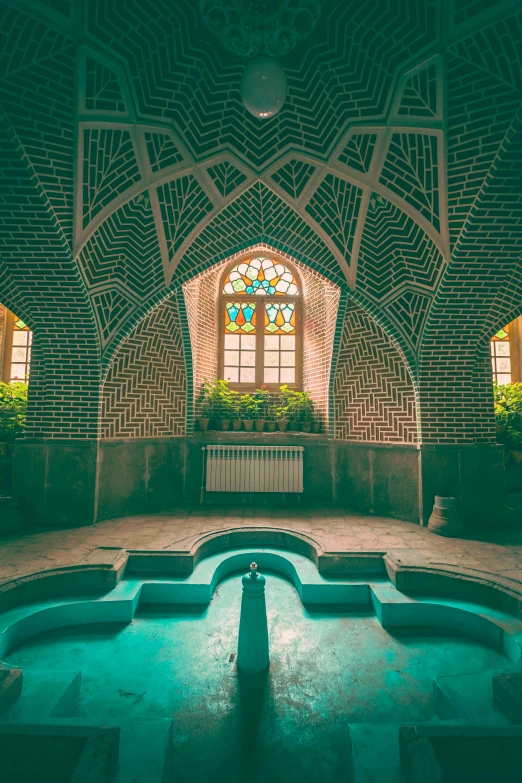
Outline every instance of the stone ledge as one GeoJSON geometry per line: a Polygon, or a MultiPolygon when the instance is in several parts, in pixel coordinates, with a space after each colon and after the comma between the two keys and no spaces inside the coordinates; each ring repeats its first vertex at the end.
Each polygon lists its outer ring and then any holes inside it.
{"type": "Polygon", "coordinates": [[[492,686],[493,690],[493,702],[496,708],[506,716],[511,723],[518,724],[522,724],[522,673],[502,673],[493,676],[492,686]]]}
{"type": "Polygon", "coordinates": [[[17,668],[8,668],[0,667],[0,714],[6,712],[20,696],[22,690],[23,676],[22,670],[17,668]]]}

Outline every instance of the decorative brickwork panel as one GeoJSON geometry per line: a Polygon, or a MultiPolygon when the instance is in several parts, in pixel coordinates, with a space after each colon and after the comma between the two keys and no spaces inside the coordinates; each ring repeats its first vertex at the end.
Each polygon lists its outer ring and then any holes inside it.
{"type": "Polygon", "coordinates": [[[377,137],[376,134],[353,134],[350,137],[343,151],[339,156],[339,161],[363,173],[369,172],[376,141],[377,137]]]}
{"type": "Polygon", "coordinates": [[[158,195],[168,248],[169,255],[173,255],[178,251],[184,240],[206,214],[212,210],[212,204],[196,180],[193,176],[188,176],[177,179],[158,188],[158,195]]]}
{"type": "Polygon", "coordinates": [[[53,216],[67,242],[72,246],[74,185],[75,106],[75,50],[69,40],[39,23],[4,7],[0,9],[0,37],[1,65],[0,102],[21,145],[21,154],[27,157],[35,179],[33,184],[43,189],[53,216]]]}
{"type": "Polygon", "coordinates": [[[183,157],[169,134],[154,133],[146,132],[145,137],[149,159],[152,171],[155,172],[181,162],[183,157]]]}
{"type": "Polygon", "coordinates": [[[298,199],[315,170],[315,167],[303,161],[294,159],[273,174],[272,179],[286,192],[294,199],[298,199]]]}
{"type": "MultiPolygon", "coordinates": [[[[481,69],[467,59],[463,42],[458,48],[458,54],[451,48],[448,57],[447,91],[448,113],[447,144],[448,148],[448,218],[452,247],[457,240],[475,199],[478,195],[487,174],[494,161],[504,137],[520,105],[520,92],[488,70],[481,69]]],[[[497,57],[502,55],[497,50],[497,57]]]]}
{"type": "Polygon", "coordinates": [[[130,133],[124,130],[113,130],[86,128],[84,132],[83,198],[83,222],[84,228],[99,211],[113,200],[117,196],[141,178],[136,159],[130,133]]]}
{"type": "Polygon", "coordinates": [[[431,117],[436,117],[438,109],[438,84],[436,67],[432,64],[426,68],[421,69],[410,76],[404,86],[402,95],[398,110],[398,116],[431,117]]]}
{"type": "Polygon", "coordinates": [[[104,438],[155,437],[185,434],[187,382],[181,325],[178,306],[175,298],[170,298],[160,305],[145,318],[117,351],[104,384],[101,403],[101,434],[104,438]]]}
{"type": "Polygon", "coordinates": [[[399,208],[374,192],[371,197],[360,247],[358,273],[358,290],[363,291],[369,299],[377,303],[396,326],[404,344],[412,354],[416,355],[426,317],[439,279],[445,266],[440,252],[425,231],[399,208]]]}
{"type": "Polygon", "coordinates": [[[217,188],[223,197],[227,197],[233,190],[244,182],[247,178],[245,174],[228,162],[226,161],[211,167],[207,171],[217,188]]]}
{"type": "Polygon", "coordinates": [[[345,281],[337,261],[327,246],[301,217],[286,203],[262,183],[256,183],[224,209],[208,224],[194,240],[182,258],[176,271],[179,280],[185,282],[196,274],[206,269],[212,261],[217,262],[253,245],[266,242],[276,249],[290,254],[338,284],[343,285],[345,281]]]}
{"type": "Polygon", "coordinates": [[[360,207],[362,193],[361,189],[329,173],[308,204],[306,210],[316,221],[320,226],[333,240],[345,258],[350,256],[353,245],[354,234],[360,207]]]}
{"type": "Polygon", "coordinates": [[[438,158],[438,136],[408,133],[393,134],[380,179],[382,183],[403,198],[423,215],[438,231],[440,227],[439,210],[439,181],[438,158]]]}
{"type": "Polygon", "coordinates": [[[117,75],[103,64],[99,62],[91,57],[86,57],[86,84],[85,105],[86,111],[125,113],[125,104],[117,75]]]}
{"type": "Polygon", "coordinates": [[[146,192],[126,203],[97,229],[80,254],[79,263],[84,279],[92,297],[99,326],[102,346],[106,345],[112,335],[122,324],[127,316],[137,305],[155,294],[165,284],[160,250],[149,197],[146,192]]]}
{"type": "Polygon", "coordinates": [[[415,443],[418,438],[414,387],[403,357],[392,341],[370,316],[354,303],[349,302],[346,309],[334,381],[335,437],[344,440],[415,443]]]}

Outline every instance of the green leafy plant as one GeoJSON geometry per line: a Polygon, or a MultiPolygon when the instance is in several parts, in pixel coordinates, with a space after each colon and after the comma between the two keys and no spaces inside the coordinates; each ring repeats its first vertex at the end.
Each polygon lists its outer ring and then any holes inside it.
{"type": "Polygon", "coordinates": [[[266,387],[262,385],[262,387],[256,390],[253,396],[257,404],[256,418],[261,418],[266,420],[268,417],[268,412],[270,400],[270,395],[266,387]]]}
{"type": "Polygon", "coordinates": [[[302,392],[291,389],[286,385],[282,385],[280,388],[281,407],[286,409],[287,417],[291,420],[296,422],[307,421],[311,421],[313,417],[314,404],[309,392],[302,392]]]}
{"type": "Polygon", "coordinates": [[[204,378],[203,391],[203,403],[211,417],[225,420],[234,418],[238,407],[238,393],[230,389],[227,380],[217,380],[210,382],[204,378]]]}
{"type": "Polygon", "coordinates": [[[204,419],[211,418],[212,411],[211,408],[211,403],[209,395],[209,391],[211,384],[205,378],[202,386],[201,391],[196,401],[197,409],[199,413],[199,417],[204,419]]]}
{"type": "Polygon", "coordinates": [[[259,400],[254,395],[249,393],[245,393],[239,397],[240,407],[240,414],[242,419],[247,420],[252,420],[257,418],[260,404],[259,400]]]}
{"type": "Polygon", "coordinates": [[[22,382],[6,383],[0,382],[0,442],[12,442],[24,433],[27,405],[28,385],[22,382]]]}
{"type": "Polygon", "coordinates": [[[522,383],[501,385],[494,382],[494,405],[496,421],[497,439],[500,443],[504,443],[509,450],[516,451],[522,450],[522,383]]]}

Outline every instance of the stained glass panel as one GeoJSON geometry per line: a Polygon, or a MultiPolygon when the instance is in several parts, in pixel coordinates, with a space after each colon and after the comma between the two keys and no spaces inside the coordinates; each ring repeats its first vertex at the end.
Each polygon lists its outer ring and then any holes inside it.
{"type": "Polygon", "coordinates": [[[509,325],[498,331],[491,340],[490,343],[492,362],[493,378],[500,384],[506,384],[511,382],[511,364],[509,334],[509,325]]]}
{"type": "Polygon", "coordinates": [[[294,296],[298,295],[298,288],[297,281],[291,271],[282,264],[267,258],[260,257],[248,260],[238,265],[231,270],[225,281],[223,290],[223,294],[260,295],[279,295],[294,296]]]}
{"type": "Polygon", "coordinates": [[[276,334],[295,334],[295,304],[292,302],[284,302],[280,303],[274,302],[267,302],[265,306],[265,333],[276,334]]]}
{"type": "Polygon", "coordinates": [[[247,334],[255,334],[255,303],[249,302],[226,302],[225,309],[225,330],[230,333],[247,334]]]}
{"type": "Polygon", "coordinates": [[[224,378],[233,383],[255,383],[256,346],[255,325],[255,303],[247,302],[226,302],[225,311],[224,366],[224,378]]]}

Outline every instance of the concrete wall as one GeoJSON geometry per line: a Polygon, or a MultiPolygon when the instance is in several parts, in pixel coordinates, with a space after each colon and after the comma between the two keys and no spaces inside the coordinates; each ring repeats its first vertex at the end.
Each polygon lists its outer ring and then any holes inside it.
{"type": "MultiPolygon", "coordinates": [[[[456,497],[464,520],[471,527],[495,526],[510,521],[503,450],[496,446],[447,447],[338,441],[303,433],[259,434],[209,432],[186,437],[117,439],[94,442],[23,439],[16,443],[14,494],[24,510],[30,524],[75,526],[120,516],[163,511],[183,503],[199,505],[202,480],[203,445],[222,442],[243,444],[304,445],[304,492],[297,502],[304,507],[312,505],[337,507],[357,513],[385,516],[425,524],[432,510],[435,494],[456,497]]],[[[211,506],[250,503],[259,507],[271,505],[296,507],[296,495],[258,494],[206,493],[205,503],[211,506]]]]}

